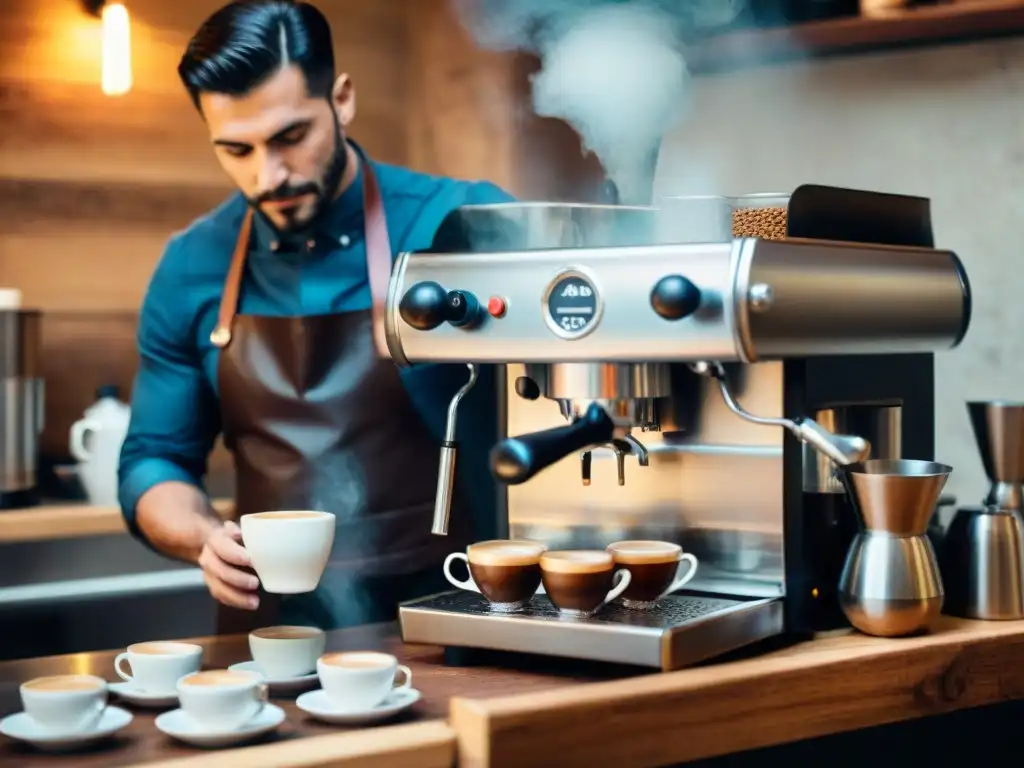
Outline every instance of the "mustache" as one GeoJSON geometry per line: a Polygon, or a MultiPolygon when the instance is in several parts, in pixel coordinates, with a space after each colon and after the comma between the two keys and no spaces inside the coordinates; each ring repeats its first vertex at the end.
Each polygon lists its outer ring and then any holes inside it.
{"type": "Polygon", "coordinates": [[[276,201],[286,200],[307,194],[312,194],[316,195],[321,193],[320,186],[313,182],[308,182],[296,185],[285,183],[274,189],[260,194],[252,200],[257,204],[276,201]]]}

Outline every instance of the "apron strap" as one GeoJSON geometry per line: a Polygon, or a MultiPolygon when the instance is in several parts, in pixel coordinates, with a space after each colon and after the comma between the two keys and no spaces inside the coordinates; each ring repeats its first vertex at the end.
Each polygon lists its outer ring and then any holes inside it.
{"type": "Polygon", "coordinates": [[[386,339],[385,325],[386,303],[393,263],[393,258],[384,207],[377,179],[369,161],[361,149],[356,148],[362,160],[364,207],[364,234],[369,284],[372,300],[372,319],[373,335],[378,354],[384,357],[390,357],[386,339]]]}
{"type": "MultiPolygon", "coordinates": [[[[385,212],[378,182],[370,162],[361,149],[353,144],[360,159],[363,179],[364,225],[367,270],[372,301],[372,313],[374,337],[378,352],[387,355],[387,348],[384,324],[385,308],[392,266],[392,254],[385,212]]],[[[248,208],[243,219],[227,276],[223,288],[217,323],[210,336],[210,341],[218,348],[224,348],[231,342],[233,321],[237,312],[241,285],[249,248],[254,213],[252,208],[248,208]]]]}

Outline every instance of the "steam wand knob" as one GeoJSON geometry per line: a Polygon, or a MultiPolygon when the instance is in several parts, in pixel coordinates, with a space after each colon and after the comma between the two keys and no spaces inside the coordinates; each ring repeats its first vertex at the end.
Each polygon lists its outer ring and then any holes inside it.
{"type": "Polygon", "coordinates": [[[457,327],[466,327],[476,325],[482,316],[480,304],[471,292],[458,290],[447,291],[439,284],[433,281],[421,281],[411,286],[403,296],[399,303],[399,314],[406,323],[417,330],[428,331],[435,329],[445,322],[457,327]]]}
{"type": "Polygon", "coordinates": [[[652,288],[650,296],[650,303],[655,313],[664,319],[674,321],[683,319],[695,313],[700,307],[702,296],[700,289],[691,281],[682,275],[675,274],[662,277],[652,288]]]}

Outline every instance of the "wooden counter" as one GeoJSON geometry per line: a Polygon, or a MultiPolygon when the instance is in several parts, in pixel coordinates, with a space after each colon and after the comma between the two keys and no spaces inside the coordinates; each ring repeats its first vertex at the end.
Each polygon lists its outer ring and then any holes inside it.
{"type": "MultiPolygon", "coordinates": [[[[455,668],[443,666],[441,649],[429,646],[404,645],[395,637],[395,628],[389,625],[334,632],[329,636],[328,649],[388,649],[413,670],[413,684],[424,697],[395,724],[349,731],[313,720],[294,705],[294,697],[272,699],[286,711],[287,719],[275,735],[252,746],[214,752],[198,749],[175,741],[155,729],[153,722],[158,711],[137,708],[112,696],[110,701],[135,713],[134,721],[107,743],[74,756],[74,768],[113,768],[117,766],[160,764],[193,756],[195,768],[226,768],[260,766],[279,768],[320,765],[428,768],[453,765],[455,738],[445,724],[451,698],[456,695],[470,695],[481,699],[508,694],[530,695],[574,683],[612,679],[629,674],[630,670],[581,666],[556,672],[551,661],[514,668],[479,667],[455,668]],[[210,762],[215,753],[225,762],[210,762]]],[[[21,710],[18,685],[26,679],[48,674],[75,673],[96,674],[114,682],[119,679],[113,669],[114,651],[0,663],[0,717],[21,710]]],[[[0,766],[16,765],[37,768],[70,765],[67,756],[45,754],[0,736],[0,766]]],[[[205,648],[204,667],[221,668],[249,658],[247,639],[241,636],[196,640],[205,648]]]]}
{"type": "MultiPolygon", "coordinates": [[[[214,753],[178,744],[153,729],[153,715],[137,709],[134,722],[110,743],[74,757],[74,766],[248,766],[447,766],[456,757],[459,766],[643,766],[666,765],[1024,698],[1024,622],[977,622],[943,619],[933,635],[889,641],[843,631],[762,655],[667,674],[518,658],[500,666],[444,667],[440,648],[400,644],[385,626],[331,633],[329,648],[388,648],[412,667],[414,684],[425,696],[398,724],[351,731],[315,723],[288,700],[276,700],[288,713],[288,720],[270,742],[214,753]]],[[[112,652],[0,664],[0,714],[20,709],[16,684],[30,677],[54,672],[97,672],[113,680],[112,652]]],[[[69,764],[67,758],[54,758],[0,739],[0,763],[37,768],[69,764]]],[[[245,639],[204,640],[207,666],[220,667],[247,658],[245,639]]]]}
{"type": "MultiPolygon", "coordinates": [[[[85,504],[68,503],[60,505],[47,505],[24,509],[0,511],[0,545],[37,541],[107,535],[128,534],[119,508],[92,506],[85,504]]],[[[220,515],[226,515],[232,508],[232,500],[214,500],[213,505],[220,515]]]]}

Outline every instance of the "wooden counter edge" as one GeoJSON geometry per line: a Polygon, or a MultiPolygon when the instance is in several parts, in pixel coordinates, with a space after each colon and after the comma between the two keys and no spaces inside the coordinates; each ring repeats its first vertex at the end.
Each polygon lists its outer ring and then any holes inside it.
{"type": "Polygon", "coordinates": [[[362,730],[292,739],[216,752],[198,752],[193,756],[132,764],[137,768],[236,768],[240,766],[247,768],[452,768],[455,764],[456,747],[454,731],[441,720],[369,728],[362,730]]]}
{"type": "MultiPolygon", "coordinates": [[[[0,511],[0,545],[19,543],[128,533],[120,508],[71,503],[66,505],[52,505],[21,509],[0,511]]],[[[224,518],[233,509],[233,500],[219,499],[213,502],[214,509],[224,518]]]]}
{"type": "Polygon", "coordinates": [[[457,736],[459,768],[521,766],[668,765],[1011,700],[1024,698],[1024,622],[974,622],[943,618],[940,627],[928,636],[887,640],[850,633],[809,642],[752,659],[611,682],[561,688],[533,694],[478,700],[456,697],[451,700],[449,721],[457,736]]]}

